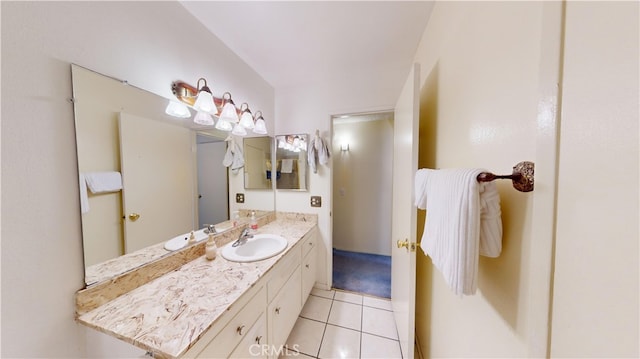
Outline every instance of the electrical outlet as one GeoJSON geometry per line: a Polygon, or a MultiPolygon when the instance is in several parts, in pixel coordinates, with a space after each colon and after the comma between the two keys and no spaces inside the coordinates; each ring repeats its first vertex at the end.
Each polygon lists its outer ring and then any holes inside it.
{"type": "Polygon", "coordinates": [[[236,193],[236,203],[244,203],[245,200],[244,193],[236,193]]]}
{"type": "Polygon", "coordinates": [[[311,207],[321,207],[321,196],[311,196],[311,200],[310,201],[311,207]]]}

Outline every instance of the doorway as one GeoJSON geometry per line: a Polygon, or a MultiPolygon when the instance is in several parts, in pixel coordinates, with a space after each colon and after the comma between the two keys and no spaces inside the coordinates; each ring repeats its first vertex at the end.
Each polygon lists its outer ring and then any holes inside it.
{"type": "Polygon", "coordinates": [[[393,140],[393,112],[379,112],[336,116],[332,118],[333,136],[333,288],[390,298],[391,294],[391,221],[393,140]]]}

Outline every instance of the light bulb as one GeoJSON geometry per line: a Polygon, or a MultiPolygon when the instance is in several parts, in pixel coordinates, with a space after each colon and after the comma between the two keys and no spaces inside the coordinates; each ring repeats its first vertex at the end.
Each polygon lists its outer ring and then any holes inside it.
{"type": "Polygon", "coordinates": [[[215,128],[220,130],[223,131],[232,131],[233,127],[232,126],[229,122],[219,119],[215,127],[215,128]]]}
{"type": "Polygon", "coordinates": [[[191,114],[187,106],[184,104],[174,101],[170,101],[165,110],[165,113],[171,116],[182,118],[187,118],[191,116],[191,114]]]}
{"type": "Polygon", "coordinates": [[[214,125],[214,121],[212,117],[209,113],[200,111],[199,110],[194,118],[194,122],[197,124],[210,126],[214,125]]]}
{"type": "Polygon", "coordinates": [[[232,131],[232,134],[239,136],[246,136],[247,134],[247,133],[244,127],[240,124],[235,124],[232,131]]]}
{"type": "Polygon", "coordinates": [[[201,90],[198,94],[196,101],[193,107],[198,111],[216,114],[217,110],[215,106],[212,94],[205,90],[201,90]]]}
{"type": "Polygon", "coordinates": [[[253,132],[257,134],[267,134],[267,131],[265,121],[262,117],[263,116],[259,116],[255,123],[255,128],[254,126],[253,132]]]}
{"type": "Polygon", "coordinates": [[[255,127],[254,124],[254,120],[252,115],[250,111],[248,109],[241,113],[242,114],[240,118],[240,123],[243,127],[248,129],[252,129],[255,127]]]}

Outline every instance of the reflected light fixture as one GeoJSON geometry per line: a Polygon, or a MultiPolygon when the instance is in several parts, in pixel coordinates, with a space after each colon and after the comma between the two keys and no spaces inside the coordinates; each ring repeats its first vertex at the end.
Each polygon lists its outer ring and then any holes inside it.
{"type": "Polygon", "coordinates": [[[207,85],[206,79],[200,78],[197,83],[197,95],[196,100],[193,106],[195,110],[213,114],[217,113],[217,111],[211,91],[207,85]],[[200,81],[205,82],[201,88],[200,86],[200,81]]]}
{"type": "Polygon", "coordinates": [[[222,131],[232,131],[233,127],[230,123],[226,121],[218,120],[218,122],[216,124],[215,128],[222,131]]]}
{"type": "Polygon", "coordinates": [[[223,105],[219,118],[219,121],[225,121],[231,123],[239,123],[239,118],[237,112],[237,110],[229,92],[225,92],[222,97],[223,105]]]}
{"type": "Polygon", "coordinates": [[[247,103],[246,102],[242,104],[241,105],[240,110],[241,114],[240,119],[240,125],[247,129],[254,129],[255,125],[254,124],[254,119],[252,114],[247,103]]]}
{"type": "Polygon", "coordinates": [[[212,126],[214,125],[214,120],[210,114],[206,112],[200,111],[199,110],[194,118],[194,121],[196,124],[212,126]]]}
{"type": "Polygon", "coordinates": [[[247,133],[246,129],[242,125],[238,123],[233,126],[232,134],[239,136],[246,136],[247,134],[247,133]]]}
{"type": "Polygon", "coordinates": [[[341,146],[341,150],[342,152],[346,152],[349,151],[349,144],[347,143],[342,143],[341,146]]]}
{"type": "Polygon", "coordinates": [[[259,134],[267,134],[266,124],[261,111],[257,111],[255,115],[256,120],[255,121],[255,126],[253,130],[254,133],[259,134]]]}
{"type": "Polygon", "coordinates": [[[165,108],[165,113],[171,116],[172,116],[180,118],[187,118],[191,117],[191,113],[186,105],[182,103],[180,103],[176,101],[170,100],[170,101],[166,109],[165,108]]]}

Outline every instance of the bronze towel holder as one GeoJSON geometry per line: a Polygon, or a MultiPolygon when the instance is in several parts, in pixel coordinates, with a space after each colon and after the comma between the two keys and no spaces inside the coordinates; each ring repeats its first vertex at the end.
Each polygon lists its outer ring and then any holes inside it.
{"type": "Polygon", "coordinates": [[[532,162],[524,161],[514,165],[512,174],[508,175],[498,175],[488,172],[482,172],[477,177],[477,182],[490,182],[496,179],[511,179],[515,189],[522,192],[529,192],[534,190],[534,163],[532,162]]]}

